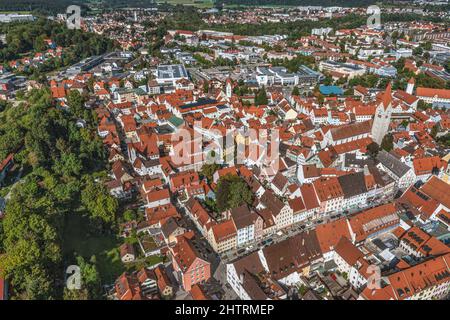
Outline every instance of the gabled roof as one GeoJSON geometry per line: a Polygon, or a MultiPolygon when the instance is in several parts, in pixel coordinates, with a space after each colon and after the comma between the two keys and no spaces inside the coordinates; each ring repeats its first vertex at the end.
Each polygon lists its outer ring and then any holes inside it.
{"type": "Polygon", "coordinates": [[[244,204],[236,208],[231,209],[231,216],[237,230],[242,229],[254,224],[258,216],[254,211],[250,210],[248,206],[244,204]]]}
{"type": "Polygon", "coordinates": [[[344,198],[351,198],[351,197],[366,193],[367,189],[363,172],[359,172],[340,176],[337,178],[344,194],[344,198]]]}
{"type": "Polygon", "coordinates": [[[183,235],[178,237],[176,245],[171,249],[173,253],[174,258],[178,266],[182,271],[184,273],[189,270],[194,262],[198,259],[202,260],[204,263],[208,264],[210,263],[204,260],[200,254],[194,247],[190,240],[183,235]]]}
{"type": "Polygon", "coordinates": [[[281,191],[282,190],[285,188],[288,182],[288,179],[280,172],[278,172],[275,176],[272,181],[272,183],[277,189],[281,191]]]}
{"type": "Polygon", "coordinates": [[[440,179],[434,176],[432,176],[421,188],[420,190],[432,198],[436,200],[444,205],[448,208],[450,208],[450,185],[446,183],[440,179]]]}
{"type": "Polygon", "coordinates": [[[8,155],[5,159],[0,162],[0,172],[4,172],[3,171],[9,163],[13,160],[14,154],[12,154],[12,153],[8,155]]]}
{"type": "Polygon", "coordinates": [[[356,243],[365,239],[372,234],[379,231],[383,229],[389,228],[394,225],[399,223],[400,220],[397,214],[397,209],[394,203],[390,203],[369,209],[353,215],[349,218],[349,223],[352,231],[355,236],[356,243]]]}
{"type": "Polygon", "coordinates": [[[339,242],[342,237],[347,237],[345,238],[351,239],[350,231],[347,222],[346,218],[342,218],[325,224],[322,224],[316,227],[316,233],[322,253],[322,255],[334,249],[339,242]]]}
{"type": "Polygon", "coordinates": [[[450,99],[450,89],[436,89],[432,88],[418,87],[416,91],[416,96],[421,97],[427,97],[432,98],[437,97],[443,99],[450,99]]]}
{"type": "Polygon", "coordinates": [[[219,243],[226,240],[236,236],[237,231],[235,226],[233,220],[230,219],[223,222],[217,224],[212,227],[213,234],[217,244],[218,243],[219,243]]]}
{"type": "Polygon", "coordinates": [[[281,279],[295,272],[299,271],[304,267],[321,257],[321,253],[315,232],[303,232],[295,236],[269,246],[263,249],[263,253],[267,263],[270,274],[275,279],[281,279]]]}
{"type": "Polygon", "coordinates": [[[383,166],[387,168],[392,172],[398,177],[400,178],[404,176],[407,172],[411,170],[411,168],[404,163],[399,160],[393,155],[392,154],[385,151],[386,150],[382,150],[377,154],[377,159],[383,166]]]}
{"type": "Polygon", "coordinates": [[[302,198],[300,197],[292,199],[291,199],[288,201],[289,205],[293,211],[293,213],[294,215],[305,210],[305,205],[302,198]]]}
{"type": "Polygon", "coordinates": [[[261,195],[260,201],[271,211],[272,215],[276,217],[281,211],[284,207],[285,205],[281,200],[276,197],[272,190],[266,190],[262,196],[261,195]]]}
{"type": "Polygon", "coordinates": [[[320,205],[317,196],[315,189],[313,184],[303,184],[300,188],[303,200],[306,210],[310,210],[312,209],[319,208],[320,205]]]}
{"type": "Polygon", "coordinates": [[[362,252],[346,237],[342,237],[339,241],[335,248],[335,252],[346,262],[351,266],[355,265],[355,264],[359,259],[364,258],[364,256],[362,252]]]}
{"type": "Polygon", "coordinates": [[[390,287],[396,300],[403,300],[429,288],[435,286],[444,282],[448,282],[450,278],[450,252],[449,254],[428,260],[406,269],[393,274],[388,277],[390,287]]]}
{"type": "Polygon", "coordinates": [[[330,129],[330,132],[333,139],[335,141],[341,140],[361,135],[370,133],[370,132],[372,125],[372,120],[368,120],[368,121],[361,122],[357,122],[352,124],[348,124],[330,129]]]}

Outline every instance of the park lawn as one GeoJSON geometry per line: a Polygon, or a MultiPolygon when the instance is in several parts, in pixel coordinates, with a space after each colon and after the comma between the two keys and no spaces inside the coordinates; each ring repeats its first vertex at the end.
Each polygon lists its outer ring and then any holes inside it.
{"type": "Polygon", "coordinates": [[[152,267],[156,265],[157,264],[166,262],[166,258],[163,256],[158,255],[155,255],[144,258],[141,258],[136,260],[136,261],[129,263],[126,264],[126,270],[130,272],[138,271],[145,267],[146,268],[152,267]]]}
{"type": "Polygon", "coordinates": [[[88,261],[95,254],[98,270],[101,276],[103,286],[114,283],[115,279],[126,269],[120,259],[119,247],[121,243],[118,238],[112,235],[107,235],[97,234],[93,226],[88,217],[84,216],[82,212],[73,212],[66,216],[64,237],[63,242],[63,252],[64,258],[67,264],[75,262],[75,254],[80,255],[88,261]]]}

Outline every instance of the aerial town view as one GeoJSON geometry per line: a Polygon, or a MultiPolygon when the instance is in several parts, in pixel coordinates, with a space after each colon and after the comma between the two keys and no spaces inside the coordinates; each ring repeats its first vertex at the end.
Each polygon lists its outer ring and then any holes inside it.
{"type": "Polygon", "coordinates": [[[179,314],[211,313],[219,310],[189,309],[189,300],[234,301],[256,314],[270,313],[279,299],[298,304],[303,300],[450,300],[450,5],[446,0],[0,0],[0,300],[154,300],[147,303],[180,303],[179,314]],[[248,300],[264,300],[264,304],[253,304],[248,300]]]}

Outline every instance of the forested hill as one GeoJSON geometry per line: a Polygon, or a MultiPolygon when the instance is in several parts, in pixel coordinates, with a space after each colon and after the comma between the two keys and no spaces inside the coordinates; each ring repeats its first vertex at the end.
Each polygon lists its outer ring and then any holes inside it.
{"type": "Polygon", "coordinates": [[[37,21],[31,22],[23,22],[4,24],[0,24],[0,33],[5,35],[8,45],[0,44],[0,64],[6,65],[7,62],[27,55],[31,55],[46,50],[47,46],[44,40],[50,38],[56,45],[64,48],[64,52],[61,58],[52,60],[52,63],[56,63],[59,65],[48,65],[41,71],[49,71],[75,63],[89,56],[102,54],[113,49],[115,45],[114,41],[99,35],[78,30],[69,30],[64,24],[44,19],[38,19],[37,21]]]}
{"type": "Polygon", "coordinates": [[[5,11],[30,11],[43,13],[48,14],[52,14],[61,13],[65,12],[68,6],[73,5],[78,5],[82,7],[82,10],[87,8],[84,4],[87,0],[13,0],[0,0],[0,10],[5,11]]]}
{"type": "Polygon", "coordinates": [[[222,3],[228,5],[278,5],[301,6],[325,6],[330,7],[334,6],[349,7],[366,7],[369,5],[378,3],[383,2],[385,3],[394,1],[366,0],[217,0],[216,3],[222,3]]]}
{"type": "Polygon", "coordinates": [[[93,7],[102,8],[138,7],[146,8],[155,6],[156,1],[152,0],[99,0],[95,1],[85,0],[14,0],[16,1],[8,0],[0,0],[0,10],[5,11],[28,11],[46,14],[64,13],[69,5],[79,5],[82,9],[82,11],[89,11],[88,4],[93,7]]]}

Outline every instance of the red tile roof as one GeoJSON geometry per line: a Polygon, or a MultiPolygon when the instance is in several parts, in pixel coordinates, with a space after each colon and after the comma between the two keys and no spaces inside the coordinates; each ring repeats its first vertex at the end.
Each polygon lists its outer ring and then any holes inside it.
{"type": "Polygon", "coordinates": [[[433,176],[421,187],[421,191],[444,205],[448,208],[450,208],[450,185],[446,183],[440,179],[434,176],[433,176]]]}
{"type": "Polygon", "coordinates": [[[432,88],[418,87],[416,91],[416,95],[418,96],[425,97],[429,97],[431,98],[436,97],[444,99],[450,99],[450,89],[436,89],[432,88]]]}
{"type": "Polygon", "coordinates": [[[230,219],[213,226],[212,227],[213,234],[217,244],[221,242],[229,239],[235,236],[236,236],[237,231],[234,223],[232,219],[230,219]]]}
{"type": "Polygon", "coordinates": [[[348,221],[344,218],[338,220],[317,226],[316,229],[316,233],[322,253],[324,254],[334,249],[342,237],[345,237],[351,240],[351,236],[347,222],[348,221]]]}
{"type": "Polygon", "coordinates": [[[365,239],[370,235],[374,233],[383,229],[391,227],[399,223],[399,218],[397,214],[396,215],[397,209],[393,203],[390,203],[383,205],[363,211],[354,215],[349,218],[349,222],[353,233],[355,234],[355,239],[357,243],[365,239]]]}
{"type": "Polygon", "coordinates": [[[13,159],[14,155],[12,153],[10,154],[1,162],[0,163],[0,172],[2,172],[6,167],[13,159]]]}

